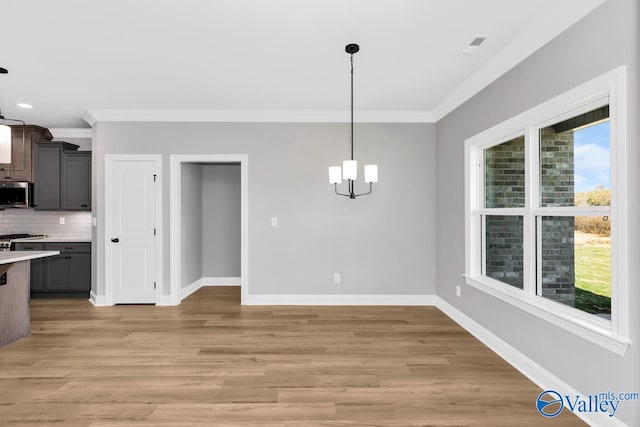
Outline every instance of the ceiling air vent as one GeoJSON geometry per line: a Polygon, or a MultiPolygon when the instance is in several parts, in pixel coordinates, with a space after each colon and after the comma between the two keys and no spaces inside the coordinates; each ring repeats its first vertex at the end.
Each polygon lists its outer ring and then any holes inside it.
{"type": "Polygon", "coordinates": [[[466,48],[462,51],[462,55],[470,56],[474,54],[481,45],[486,41],[489,36],[490,35],[476,35],[466,48]]]}

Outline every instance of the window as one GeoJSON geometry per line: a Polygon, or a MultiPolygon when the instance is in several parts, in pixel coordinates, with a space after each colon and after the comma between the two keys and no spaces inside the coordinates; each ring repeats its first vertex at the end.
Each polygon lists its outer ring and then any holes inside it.
{"type": "Polygon", "coordinates": [[[628,344],[626,290],[626,251],[625,142],[624,68],[620,68],[504,122],[466,141],[466,282],[502,299],[621,354],[625,351],[628,344]]]}

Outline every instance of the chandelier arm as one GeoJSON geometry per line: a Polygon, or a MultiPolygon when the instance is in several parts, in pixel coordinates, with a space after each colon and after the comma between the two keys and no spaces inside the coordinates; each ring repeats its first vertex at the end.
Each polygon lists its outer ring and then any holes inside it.
{"type": "Polygon", "coordinates": [[[368,192],[359,194],[354,194],[355,197],[357,197],[372,194],[372,183],[369,183],[369,187],[370,187],[368,192]]]}
{"type": "Polygon", "coordinates": [[[334,184],[335,191],[335,195],[336,194],[341,196],[350,197],[350,194],[345,194],[338,192],[337,188],[337,184],[338,183],[334,184]]]}

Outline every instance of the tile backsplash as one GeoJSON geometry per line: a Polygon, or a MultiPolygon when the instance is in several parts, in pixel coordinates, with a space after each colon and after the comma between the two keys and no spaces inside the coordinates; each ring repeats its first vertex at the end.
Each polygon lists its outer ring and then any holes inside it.
{"type": "Polygon", "coordinates": [[[36,211],[32,209],[10,209],[0,211],[0,234],[28,233],[31,234],[46,234],[53,237],[91,237],[91,212],[55,211],[36,211]],[[65,225],[60,224],[60,217],[64,217],[65,225]]]}

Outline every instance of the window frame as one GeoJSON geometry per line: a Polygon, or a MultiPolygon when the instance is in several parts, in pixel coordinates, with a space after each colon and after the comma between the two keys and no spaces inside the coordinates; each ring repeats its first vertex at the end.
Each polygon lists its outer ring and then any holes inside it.
{"type": "Polygon", "coordinates": [[[629,346],[627,248],[627,173],[626,162],[627,140],[626,67],[621,66],[465,140],[465,279],[468,284],[620,355],[624,354],[629,346]],[[541,296],[537,294],[538,267],[537,262],[536,223],[541,216],[563,216],[594,215],[598,213],[610,216],[611,225],[611,321],[541,296]],[[540,129],[606,104],[610,107],[611,206],[599,207],[542,207],[540,195],[540,160],[539,155],[540,129]],[[523,215],[523,249],[524,255],[523,290],[483,275],[484,252],[483,219],[484,215],[523,215]],[[485,208],[484,179],[484,150],[523,135],[525,139],[525,206],[521,208],[485,208]]]}

